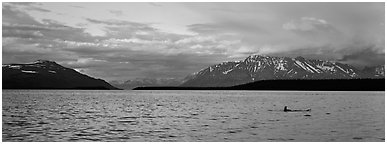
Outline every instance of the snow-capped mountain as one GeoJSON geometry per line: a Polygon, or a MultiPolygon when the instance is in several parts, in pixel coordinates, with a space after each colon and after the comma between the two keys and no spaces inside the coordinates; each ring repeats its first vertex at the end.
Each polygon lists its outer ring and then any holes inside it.
{"type": "Polygon", "coordinates": [[[96,79],[80,73],[72,69],[64,67],[60,65],[53,61],[43,60],[38,60],[32,63],[20,64],[2,64],[3,80],[3,89],[117,89],[106,82],[100,79],[96,79]]]}
{"type": "MultiPolygon", "coordinates": [[[[350,65],[332,61],[327,61],[312,59],[306,59],[302,57],[291,58],[287,57],[276,57],[256,55],[247,57],[244,61],[225,62],[211,66],[191,75],[185,79],[189,79],[180,86],[189,87],[209,87],[232,86],[251,82],[261,80],[290,79],[341,79],[364,78],[375,78],[375,74],[371,76],[366,74],[362,71],[350,65]]],[[[384,65],[381,69],[379,66],[377,74],[384,78],[384,65]]]]}
{"type": "Polygon", "coordinates": [[[173,78],[137,78],[135,79],[129,80],[122,82],[115,81],[111,81],[110,84],[118,88],[123,89],[132,89],[137,87],[141,87],[160,86],[177,86],[181,84],[182,84],[182,80],[173,78]]]}

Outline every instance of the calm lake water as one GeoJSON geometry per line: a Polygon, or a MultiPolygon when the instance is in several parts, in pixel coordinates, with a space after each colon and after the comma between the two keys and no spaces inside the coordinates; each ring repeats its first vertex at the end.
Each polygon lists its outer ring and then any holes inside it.
{"type": "Polygon", "coordinates": [[[297,142],[302,141],[385,141],[385,92],[293,92],[285,91],[281,92],[265,91],[90,91],[84,90],[80,91],[66,90],[2,90],[2,141],[9,141],[192,141],[293,141],[297,142]],[[303,109],[312,108],[310,112],[282,112],[282,108],[286,105],[291,109],[303,109]]]}

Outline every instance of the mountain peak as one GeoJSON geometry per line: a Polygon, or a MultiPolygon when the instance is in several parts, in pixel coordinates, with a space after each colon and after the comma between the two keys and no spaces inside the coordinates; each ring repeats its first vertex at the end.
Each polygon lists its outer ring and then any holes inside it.
{"type": "Polygon", "coordinates": [[[263,55],[251,55],[247,58],[257,59],[260,58],[264,58],[268,56],[263,55]]]}
{"type": "Polygon", "coordinates": [[[54,61],[40,59],[38,60],[37,60],[31,63],[26,63],[30,65],[32,64],[33,65],[38,65],[36,66],[43,65],[50,67],[56,67],[60,68],[64,67],[54,61]]]}
{"type": "Polygon", "coordinates": [[[368,71],[362,71],[357,69],[350,65],[332,61],[327,61],[316,59],[309,59],[299,56],[295,58],[257,55],[250,55],[241,63],[232,63],[225,65],[216,65],[200,71],[195,74],[195,75],[187,77],[187,80],[180,86],[207,86],[211,87],[228,86],[236,85],[261,80],[291,79],[342,79],[365,78],[384,78],[384,67],[374,68],[368,68],[368,71]]]}
{"type": "Polygon", "coordinates": [[[15,64],[9,64],[3,65],[2,71],[3,73],[3,88],[8,89],[117,89],[106,82],[100,79],[93,78],[84,74],[79,73],[73,69],[64,67],[60,65],[53,61],[45,60],[39,60],[31,63],[15,64]]]}
{"type": "Polygon", "coordinates": [[[33,62],[35,64],[39,63],[44,64],[45,63],[49,63],[58,64],[54,61],[47,60],[39,59],[33,62]]]}
{"type": "Polygon", "coordinates": [[[249,56],[243,61],[247,62],[251,62],[260,61],[260,60],[268,58],[267,56],[259,55],[251,55],[249,56]]]}

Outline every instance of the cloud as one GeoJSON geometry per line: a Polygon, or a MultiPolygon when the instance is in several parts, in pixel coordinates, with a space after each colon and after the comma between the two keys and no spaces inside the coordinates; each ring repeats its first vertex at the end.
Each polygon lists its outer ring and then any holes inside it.
{"type": "Polygon", "coordinates": [[[118,39],[113,38],[106,40],[102,43],[110,44],[108,45],[112,46],[112,44],[138,44],[145,45],[150,44],[148,45],[158,44],[162,44],[167,45],[171,44],[171,41],[167,39],[165,40],[149,40],[137,38],[123,39],[118,39]]]}
{"type": "Polygon", "coordinates": [[[140,77],[171,78],[181,78],[208,66],[225,61],[241,60],[251,54],[262,54],[294,57],[299,56],[332,60],[339,60],[343,62],[364,65],[379,64],[384,57],[384,26],[379,25],[384,21],[384,3],[366,3],[362,4],[354,3],[345,4],[341,3],[196,3],[174,3],[170,4],[164,3],[160,6],[152,6],[152,4],[133,3],[73,3],[69,4],[55,3],[39,3],[25,4],[3,3],[3,50],[3,62],[29,62],[38,59],[50,59],[69,67],[78,69],[89,75],[107,80],[128,79],[140,77]],[[306,18],[305,13],[311,14],[306,18]]]}
{"type": "Polygon", "coordinates": [[[354,52],[350,53],[347,52],[349,51],[353,51],[353,49],[342,51],[347,53],[343,55],[341,59],[339,59],[339,61],[345,63],[360,67],[368,66],[383,65],[385,64],[385,53],[383,52],[381,52],[373,46],[371,45],[372,46],[368,46],[363,49],[355,50],[354,52]]]}
{"type": "Polygon", "coordinates": [[[66,63],[65,64],[72,67],[73,68],[85,68],[98,67],[108,64],[108,62],[104,60],[100,60],[92,58],[80,58],[75,61],[70,61],[66,63]]]}
{"type": "Polygon", "coordinates": [[[31,2],[14,2],[12,4],[18,5],[22,5],[29,6],[34,5],[37,3],[31,2]]]}
{"type": "Polygon", "coordinates": [[[44,12],[52,12],[49,10],[36,7],[30,7],[26,9],[37,11],[44,12]]]}
{"type": "Polygon", "coordinates": [[[12,5],[15,3],[9,4],[11,3],[3,3],[2,8],[2,18],[3,22],[5,22],[13,24],[30,24],[34,25],[39,24],[34,18],[24,12],[21,11],[17,9],[12,5]]]}
{"type": "Polygon", "coordinates": [[[188,25],[187,28],[191,31],[196,32],[202,34],[215,34],[223,31],[219,28],[220,27],[213,24],[191,24],[193,25],[188,25]]]}
{"type": "Polygon", "coordinates": [[[5,37],[27,38],[29,38],[35,39],[42,38],[46,35],[45,34],[55,33],[59,31],[66,31],[70,30],[69,28],[61,26],[46,25],[38,24],[17,24],[3,23],[2,27],[3,31],[2,36],[5,37]]]}
{"type": "Polygon", "coordinates": [[[181,39],[175,42],[176,44],[180,44],[195,43],[199,43],[208,42],[212,43],[216,42],[216,38],[213,36],[192,36],[194,37],[190,37],[182,39],[181,39]]]}
{"type": "Polygon", "coordinates": [[[6,37],[5,42],[3,45],[3,51],[4,53],[11,52],[16,52],[27,53],[31,54],[36,53],[42,54],[52,52],[52,50],[50,49],[43,48],[39,46],[39,43],[33,43],[23,42],[23,41],[16,38],[7,38],[6,37]]]}
{"type": "Polygon", "coordinates": [[[5,37],[10,37],[27,38],[34,38],[43,37],[43,34],[39,31],[30,31],[14,30],[3,30],[2,36],[5,37]]]}
{"type": "Polygon", "coordinates": [[[94,55],[90,54],[83,58],[77,58],[83,60],[77,60],[77,59],[64,62],[63,63],[65,66],[74,67],[83,71],[88,74],[104,78],[108,80],[121,79],[132,79],[141,77],[162,78],[181,78],[187,76],[187,74],[195,72],[200,69],[227,59],[222,55],[206,55],[186,54],[168,55],[170,56],[161,55],[156,53],[152,53],[141,51],[135,51],[127,50],[123,51],[114,53],[111,51],[104,53],[94,55]]]}
{"type": "Polygon", "coordinates": [[[157,7],[161,7],[162,6],[161,3],[154,2],[150,2],[147,4],[157,7]]]}
{"type": "Polygon", "coordinates": [[[34,61],[38,59],[43,59],[54,60],[60,62],[63,60],[73,59],[77,57],[71,53],[62,50],[57,48],[52,44],[46,41],[41,39],[37,40],[28,38],[29,39],[24,39],[13,37],[3,37],[2,52],[3,64],[6,63],[23,63],[30,62],[34,61]]]}
{"type": "Polygon", "coordinates": [[[64,25],[58,26],[54,26],[49,24],[47,25],[37,24],[39,25],[31,24],[33,25],[27,24],[17,24],[3,23],[2,27],[3,29],[12,30],[17,30],[34,31],[41,31],[58,30],[67,30],[68,27],[62,26],[64,25]]]}
{"type": "MultiPolygon", "coordinates": [[[[125,61],[130,62],[129,64],[133,69],[130,70],[131,73],[135,73],[132,75],[142,75],[143,77],[162,78],[169,78],[174,77],[181,78],[187,76],[187,74],[196,72],[196,71],[219,62],[226,59],[223,55],[206,55],[186,54],[182,54],[166,56],[155,54],[146,53],[140,52],[132,52],[134,53],[129,55],[125,57],[111,57],[110,61],[125,61]]],[[[134,76],[130,78],[135,78],[134,76]]]]}
{"type": "Polygon", "coordinates": [[[107,45],[103,45],[99,43],[89,42],[85,42],[73,41],[63,40],[55,39],[54,41],[58,43],[61,43],[66,45],[66,47],[71,48],[87,47],[96,47],[103,46],[107,47],[107,45]]]}
{"type": "Polygon", "coordinates": [[[298,20],[293,20],[284,24],[283,25],[283,29],[291,31],[298,33],[317,33],[322,32],[333,33],[337,33],[337,30],[330,24],[325,20],[312,17],[303,17],[298,20]]]}
{"type": "Polygon", "coordinates": [[[36,23],[38,24],[11,24],[7,22],[4,22],[2,26],[3,32],[3,37],[30,38],[38,41],[39,39],[52,40],[56,39],[69,40],[88,41],[92,41],[96,38],[94,38],[88,34],[84,33],[84,29],[74,28],[66,26],[56,23],[46,21],[46,24],[36,23]]]}
{"type": "Polygon", "coordinates": [[[117,16],[123,16],[124,15],[122,11],[118,10],[109,10],[109,12],[117,16]]]}
{"type": "Polygon", "coordinates": [[[158,29],[157,29],[153,27],[148,24],[143,23],[131,22],[127,21],[110,19],[111,20],[99,20],[86,18],[87,22],[91,22],[92,23],[88,25],[87,29],[90,30],[90,33],[95,33],[96,30],[98,31],[102,31],[102,34],[97,36],[100,36],[112,38],[128,38],[132,37],[136,35],[140,35],[143,37],[149,36],[154,37],[153,35],[156,33],[159,33],[158,29]],[[91,28],[95,27],[97,29],[95,30],[91,28]]]}
{"type": "Polygon", "coordinates": [[[70,7],[79,8],[80,9],[84,9],[86,7],[74,5],[70,5],[70,7]]]}
{"type": "Polygon", "coordinates": [[[342,56],[342,53],[339,53],[334,46],[328,44],[326,45],[316,45],[300,46],[295,48],[287,49],[279,48],[275,48],[274,50],[269,47],[267,50],[266,54],[269,55],[273,56],[286,57],[290,57],[294,58],[300,56],[311,59],[329,60],[334,61],[335,61],[342,56]]]}
{"type": "Polygon", "coordinates": [[[140,23],[131,22],[122,20],[117,20],[113,19],[109,20],[98,20],[94,19],[86,18],[87,21],[97,24],[115,25],[126,25],[136,27],[148,27],[147,25],[140,23]]]}

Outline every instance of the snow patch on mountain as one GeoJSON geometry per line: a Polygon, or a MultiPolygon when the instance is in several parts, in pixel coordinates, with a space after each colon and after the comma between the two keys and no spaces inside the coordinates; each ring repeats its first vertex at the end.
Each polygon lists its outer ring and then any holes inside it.
{"type": "Polygon", "coordinates": [[[211,72],[215,69],[214,68],[210,67],[209,70],[209,72],[211,72]]]}
{"type": "Polygon", "coordinates": [[[230,69],[221,73],[226,74],[227,74],[235,69],[230,69]]]}
{"type": "Polygon", "coordinates": [[[348,73],[348,71],[344,70],[344,69],[337,65],[335,65],[337,68],[346,73],[348,73]]]}
{"type": "Polygon", "coordinates": [[[297,65],[295,66],[298,66],[303,69],[312,73],[313,73],[315,72],[301,62],[297,60],[295,61],[297,65]]]}
{"type": "Polygon", "coordinates": [[[317,65],[315,66],[325,71],[327,71],[327,70],[332,72],[336,71],[334,70],[334,66],[330,66],[324,65],[326,63],[321,64],[323,65],[317,65]]]}
{"type": "Polygon", "coordinates": [[[13,69],[20,69],[22,67],[19,65],[3,65],[3,67],[7,67],[13,69]]]}
{"type": "Polygon", "coordinates": [[[34,74],[38,72],[34,71],[21,70],[21,72],[26,73],[33,73],[34,74]]]}
{"type": "Polygon", "coordinates": [[[285,63],[283,63],[282,59],[276,66],[275,68],[278,70],[284,71],[287,70],[284,66],[285,63]]]}

